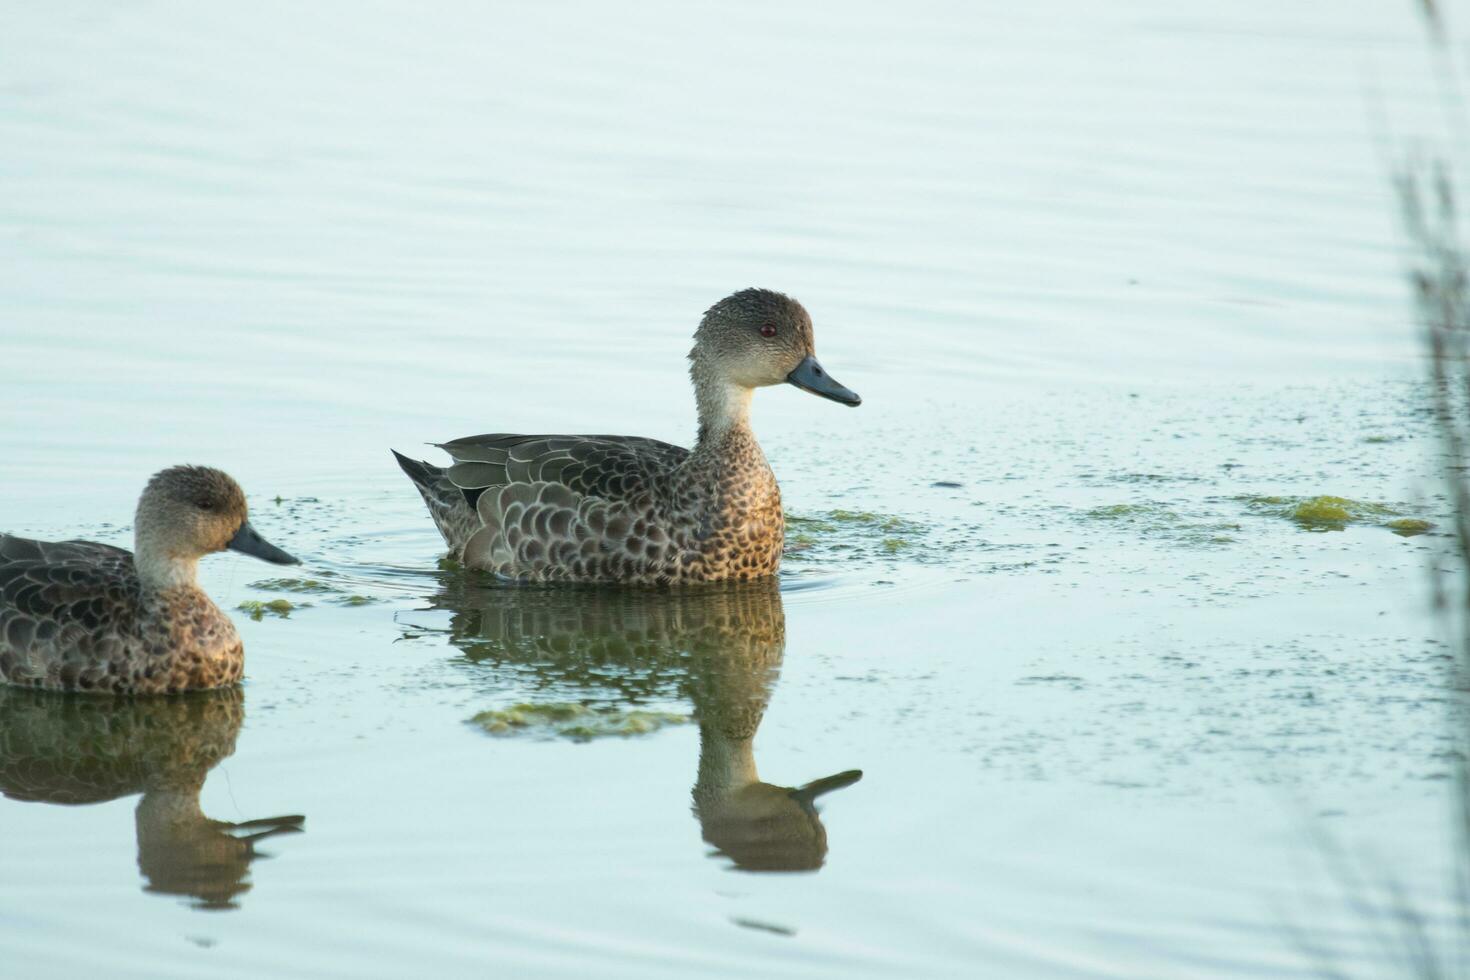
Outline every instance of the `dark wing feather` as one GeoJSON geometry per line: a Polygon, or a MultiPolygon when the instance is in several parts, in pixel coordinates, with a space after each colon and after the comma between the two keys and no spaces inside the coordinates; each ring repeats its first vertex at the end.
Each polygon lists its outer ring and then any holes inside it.
{"type": "MultiPolygon", "coordinates": [[[[117,638],[132,633],[138,587],[129,554],[116,555],[103,552],[104,564],[77,557],[60,560],[8,560],[0,563],[0,676],[16,684],[47,676],[54,669],[60,669],[62,679],[107,661],[116,652],[117,638]]],[[[67,542],[59,550],[87,553],[66,547],[76,543],[67,542]]],[[[59,546],[42,543],[49,552],[59,546]]]]}
{"type": "Polygon", "coordinates": [[[484,488],[514,484],[555,483],[580,494],[610,501],[637,499],[662,481],[658,479],[689,456],[689,450],[650,438],[602,435],[528,435],[488,434],[460,439],[439,445],[456,461],[446,472],[450,480],[465,492],[467,500],[473,505],[484,488]]]}
{"type": "Polygon", "coordinates": [[[132,554],[124,549],[94,542],[74,540],[61,542],[46,542],[0,533],[0,567],[15,561],[68,562],[88,562],[106,567],[131,566],[132,554]]]}

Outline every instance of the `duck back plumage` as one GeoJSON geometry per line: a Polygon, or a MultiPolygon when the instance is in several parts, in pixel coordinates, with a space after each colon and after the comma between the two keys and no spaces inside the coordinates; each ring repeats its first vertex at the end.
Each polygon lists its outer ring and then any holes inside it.
{"type": "Polygon", "coordinates": [[[453,555],[468,565],[517,581],[592,581],[655,584],[759,577],[775,573],[784,530],[775,480],[753,437],[725,447],[721,453],[698,454],[656,439],[632,436],[484,434],[437,444],[452,457],[452,465],[444,469],[394,453],[403,469],[416,484],[453,555]],[[732,528],[731,507],[741,508],[753,496],[765,502],[758,526],[732,528]]]}

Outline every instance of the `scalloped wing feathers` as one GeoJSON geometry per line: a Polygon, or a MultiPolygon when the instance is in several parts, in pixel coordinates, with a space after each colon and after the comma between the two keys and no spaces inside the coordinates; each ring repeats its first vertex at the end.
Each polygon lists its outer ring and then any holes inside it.
{"type": "Polygon", "coordinates": [[[464,438],[439,445],[456,460],[446,472],[452,484],[466,491],[517,483],[559,483],[574,491],[611,500],[630,499],[654,489],[676,467],[690,456],[687,449],[643,437],[510,435],[495,434],[464,438]]]}
{"type": "Polygon", "coordinates": [[[667,581],[676,579],[680,548],[661,527],[660,515],[668,510],[658,491],[668,483],[675,468],[690,456],[686,449],[642,437],[587,436],[523,436],[494,434],[461,439],[441,445],[456,460],[445,475],[460,490],[473,493],[478,526],[461,548],[464,563],[516,580],[570,580],[667,581]]]}
{"type": "Polygon", "coordinates": [[[449,546],[468,565],[519,581],[567,581],[660,584],[728,578],[755,578],[773,574],[778,568],[784,527],[775,480],[753,439],[726,448],[726,455],[695,458],[687,449],[644,437],[485,434],[439,444],[454,460],[447,469],[399,460],[417,484],[449,546]]]}
{"type": "Polygon", "coordinates": [[[129,551],[91,542],[42,542],[0,534],[0,680],[16,685],[52,689],[128,693],[153,693],[228,685],[241,679],[244,651],[231,621],[197,588],[183,587],[153,596],[144,596],[129,551]]]}

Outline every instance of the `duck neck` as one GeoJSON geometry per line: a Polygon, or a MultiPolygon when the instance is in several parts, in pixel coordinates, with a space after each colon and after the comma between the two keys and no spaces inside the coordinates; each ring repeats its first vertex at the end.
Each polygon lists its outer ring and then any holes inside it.
{"type": "Polygon", "coordinates": [[[698,449],[719,447],[731,439],[746,436],[753,438],[749,417],[753,389],[728,382],[700,377],[696,371],[695,388],[699,422],[698,449]]]}
{"type": "Polygon", "coordinates": [[[197,557],[188,557],[173,553],[169,549],[141,541],[136,542],[134,563],[140,581],[145,588],[154,591],[160,591],[183,587],[197,587],[197,557]]]}

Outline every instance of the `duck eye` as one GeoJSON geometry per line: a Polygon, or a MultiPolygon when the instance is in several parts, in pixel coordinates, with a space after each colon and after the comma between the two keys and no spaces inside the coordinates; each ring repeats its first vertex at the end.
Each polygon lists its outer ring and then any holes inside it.
{"type": "Polygon", "coordinates": [[[777,328],[771,324],[766,324],[760,327],[760,333],[763,337],[770,338],[776,336],[777,332],[777,328]]]}
{"type": "Polygon", "coordinates": [[[196,502],[196,506],[201,510],[206,511],[212,511],[214,506],[212,502],[207,500],[201,500],[196,502]]]}

